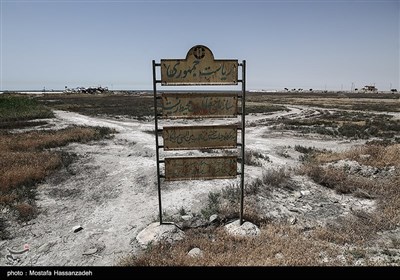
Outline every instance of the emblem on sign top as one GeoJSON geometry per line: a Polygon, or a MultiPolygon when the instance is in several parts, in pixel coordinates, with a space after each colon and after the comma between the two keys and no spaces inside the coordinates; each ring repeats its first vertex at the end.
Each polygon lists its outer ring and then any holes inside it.
{"type": "Polygon", "coordinates": [[[196,46],[198,47],[194,47],[193,51],[193,55],[194,55],[196,59],[200,59],[204,58],[205,54],[205,48],[201,46],[196,46]]]}

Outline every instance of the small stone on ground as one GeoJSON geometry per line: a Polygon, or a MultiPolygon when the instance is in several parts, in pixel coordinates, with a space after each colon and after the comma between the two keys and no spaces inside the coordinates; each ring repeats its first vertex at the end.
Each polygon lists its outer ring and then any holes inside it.
{"type": "Polygon", "coordinates": [[[250,222],[244,222],[241,226],[240,224],[240,220],[237,220],[227,225],[226,224],[225,228],[227,232],[233,235],[246,236],[255,236],[260,234],[260,229],[255,225],[250,222]]]}
{"type": "Polygon", "coordinates": [[[136,239],[140,245],[145,248],[150,244],[154,244],[161,241],[165,241],[171,243],[183,239],[185,233],[175,225],[171,224],[161,224],[161,226],[159,222],[154,222],[141,231],[137,236],[136,239]]]}
{"type": "Polygon", "coordinates": [[[195,248],[191,249],[188,253],[188,256],[193,257],[202,257],[203,255],[203,251],[202,253],[201,249],[197,248],[195,248]]]}

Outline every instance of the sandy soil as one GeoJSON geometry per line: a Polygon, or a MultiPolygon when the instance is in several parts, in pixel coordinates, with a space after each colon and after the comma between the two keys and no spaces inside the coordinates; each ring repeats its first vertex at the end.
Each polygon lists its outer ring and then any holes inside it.
{"type": "MultiPolygon", "coordinates": [[[[155,143],[153,134],[154,124],[153,120],[143,121],[122,118],[118,119],[96,118],[65,111],[55,111],[56,115],[44,129],[61,128],[70,125],[104,126],[114,128],[118,131],[114,138],[86,144],[71,144],[63,149],[78,156],[77,160],[67,169],[54,174],[38,187],[38,204],[40,213],[38,217],[22,225],[12,225],[10,232],[14,239],[0,241],[0,265],[75,266],[109,266],[116,265],[121,257],[137,252],[135,238],[140,231],[158,218],[158,200],[156,182],[155,143]],[[24,253],[12,255],[14,259],[6,258],[9,250],[22,251],[25,245],[30,247],[24,253]],[[81,230],[74,232],[75,226],[82,226],[81,230]]],[[[246,180],[251,180],[260,176],[264,168],[275,168],[280,166],[293,167],[299,164],[299,153],[293,150],[294,145],[312,146],[318,148],[341,150],[364,142],[324,139],[316,135],[308,138],[298,137],[288,132],[273,131],[263,124],[267,119],[283,117],[302,118],[319,113],[310,107],[294,106],[288,107],[290,111],[271,114],[256,114],[247,116],[246,149],[260,152],[268,156],[272,162],[264,161],[262,167],[246,167],[246,180]]],[[[302,187],[294,192],[274,191],[271,197],[265,198],[263,208],[271,217],[290,219],[296,218],[298,223],[308,227],[319,223],[323,223],[340,215],[346,215],[353,209],[374,210],[374,200],[366,200],[336,194],[331,190],[319,187],[302,176],[297,176],[293,179],[302,187]]],[[[182,207],[189,213],[198,213],[204,205],[209,192],[219,190],[232,183],[232,180],[209,180],[207,181],[183,181],[163,184],[162,197],[163,209],[169,213],[177,213],[182,207]]],[[[224,123],[238,121],[226,119],[216,122],[224,123]]],[[[193,121],[185,120],[180,123],[190,125],[193,121]]],[[[160,126],[173,123],[165,120],[160,126]]],[[[193,150],[193,155],[201,152],[193,150]]]]}

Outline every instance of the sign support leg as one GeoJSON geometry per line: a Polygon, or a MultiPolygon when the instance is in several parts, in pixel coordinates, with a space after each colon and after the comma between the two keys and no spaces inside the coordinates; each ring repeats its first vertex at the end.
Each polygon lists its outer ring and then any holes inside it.
{"type": "Polygon", "coordinates": [[[243,223],[243,219],[244,191],[244,172],[245,150],[245,101],[246,87],[245,83],[246,77],[245,78],[246,66],[246,62],[244,59],[242,62],[242,97],[241,101],[242,113],[241,118],[242,116],[241,125],[241,159],[242,157],[241,164],[241,187],[240,208],[240,225],[244,224],[243,223]]]}
{"type": "Polygon", "coordinates": [[[161,191],[160,170],[159,150],[158,131],[158,126],[157,105],[157,97],[156,82],[157,84],[156,75],[156,71],[155,69],[156,65],[155,60],[152,61],[153,73],[153,85],[154,103],[154,107],[155,127],[155,131],[154,129],[156,144],[156,155],[157,175],[158,194],[159,208],[159,216],[160,226],[163,222],[162,221],[162,212],[161,191]]]}

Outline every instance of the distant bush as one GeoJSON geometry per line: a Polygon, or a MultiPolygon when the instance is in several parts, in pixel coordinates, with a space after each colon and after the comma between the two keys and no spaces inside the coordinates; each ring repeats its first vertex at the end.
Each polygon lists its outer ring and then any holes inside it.
{"type": "Polygon", "coordinates": [[[9,238],[9,233],[6,228],[6,224],[5,219],[4,220],[1,216],[0,218],[0,240],[4,240],[9,238]]]}
{"type": "Polygon", "coordinates": [[[222,198],[226,199],[232,203],[239,203],[240,201],[241,190],[239,184],[230,184],[221,191],[222,198]]]}
{"type": "Polygon", "coordinates": [[[24,221],[30,220],[36,216],[37,208],[29,204],[24,202],[25,203],[22,203],[15,205],[15,209],[17,210],[19,218],[24,221]]]}
{"type": "Polygon", "coordinates": [[[250,105],[246,104],[246,114],[253,113],[268,113],[280,111],[288,111],[290,110],[286,107],[281,105],[277,105],[267,104],[260,103],[260,105],[250,105]]]}
{"type": "Polygon", "coordinates": [[[285,168],[283,166],[282,168],[276,169],[269,169],[263,172],[261,182],[262,180],[263,185],[265,185],[274,188],[281,188],[289,190],[293,190],[297,188],[296,184],[291,180],[291,172],[285,168]]]}
{"type": "Polygon", "coordinates": [[[367,135],[365,129],[365,127],[360,125],[349,123],[344,123],[340,128],[339,126],[338,131],[342,136],[354,138],[363,138],[367,135]]]}
{"type": "Polygon", "coordinates": [[[201,210],[202,215],[207,219],[211,216],[211,215],[216,214],[220,211],[220,201],[221,193],[219,192],[210,192],[208,195],[208,201],[206,207],[201,210]]]}

